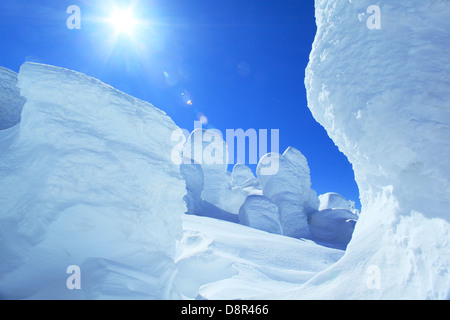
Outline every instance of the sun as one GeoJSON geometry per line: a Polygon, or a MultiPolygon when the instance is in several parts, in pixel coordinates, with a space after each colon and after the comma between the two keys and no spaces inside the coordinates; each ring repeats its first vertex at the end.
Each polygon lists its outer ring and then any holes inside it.
{"type": "Polygon", "coordinates": [[[138,21],[134,18],[133,13],[131,9],[126,10],[122,10],[116,9],[115,10],[112,14],[109,20],[110,23],[115,27],[116,33],[125,33],[131,35],[133,30],[138,23],[138,21]]]}

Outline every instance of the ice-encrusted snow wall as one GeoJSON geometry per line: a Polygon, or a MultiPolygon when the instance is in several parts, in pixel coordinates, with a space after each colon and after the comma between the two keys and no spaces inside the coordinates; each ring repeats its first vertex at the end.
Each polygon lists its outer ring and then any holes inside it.
{"type": "Polygon", "coordinates": [[[20,70],[18,85],[21,95],[26,98],[20,124],[0,132],[1,157],[0,167],[0,298],[48,297],[53,298],[75,297],[66,287],[66,268],[70,265],[82,266],[84,282],[82,286],[83,298],[136,298],[157,299],[168,298],[172,278],[175,272],[174,257],[176,242],[182,235],[181,215],[187,210],[183,198],[187,187],[170,155],[175,143],[171,141],[171,133],[178,128],[166,114],[147,103],[122,93],[99,81],[76,72],[39,64],[25,63],[20,70]]]}
{"type": "Polygon", "coordinates": [[[16,73],[6,68],[0,67],[0,130],[4,130],[12,127],[20,122],[20,117],[22,109],[25,99],[20,96],[19,88],[17,86],[17,81],[18,81],[16,73]]]}
{"type": "Polygon", "coordinates": [[[362,212],[345,257],[330,269],[320,274],[297,292],[292,297],[325,298],[434,298],[439,299],[450,298],[450,237],[449,233],[450,177],[450,0],[404,0],[388,1],[356,0],[316,0],[316,20],[318,28],[305,78],[309,106],[316,120],[324,126],[331,138],[352,163],[361,196],[362,212]],[[373,22],[380,23],[379,28],[373,28],[373,22]]]}

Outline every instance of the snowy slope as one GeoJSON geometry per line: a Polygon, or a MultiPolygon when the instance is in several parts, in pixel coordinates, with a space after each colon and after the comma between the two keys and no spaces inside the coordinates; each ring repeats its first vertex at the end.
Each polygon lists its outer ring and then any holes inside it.
{"type": "Polygon", "coordinates": [[[6,299],[155,299],[197,298],[218,299],[251,298],[258,295],[294,289],[339,260],[345,252],[321,246],[313,242],[272,234],[238,224],[238,215],[226,211],[202,199],[202,195],[220,202],[227,198],[236,209],[249,194],[256,198],[256,203],[250,199],[243,210],[254,227],[267,228],[267,218],[277,228],[271,232],[281,232],[276,205],[263,197],[260,183],[246,166],[237,165],[232,174],[223,169],[224,165],[176,165],[170,160],[174,143],[170,138],[177,127],[163,112],[148,104],[126,95],[94,79],[73,71],[44,65],[28,63],[21,67],[18,84],[21,93],[26,99],[20,124],[0,132],[0,284],[0,297],[6,299]],[[81,290],[69,290],[66,285],[67,268],[73,264],[81,269],[81,290]],[[217,219],[186,215],[187,208],[212,215],[217,219]],[[258,205],[270,210],[261,216],[258,205]],[[214,185],[218,177],[227,183],[214,185]]]}
{"type": "Polygon", "coordinates": [[[0,130],[7,129],[19,123],[22,109],[25,99],[20,96],[19,88],[17,86],[17,74],[11,70],[1,67],[0,68],[0,130]]]}
{"type": "Polygon", "coordinates": [[[185,215],[183,219],[184,235],[178,248],[176,263],[179,270],[174,281],[174,285],[181,296],[187,299],[201,298],[208,299],[251,299],[260,295],[280,293],[296,288],[308,281],[319,272],[329,267],[341,258],[344,252],[340,250],[323,247],[309,240],[301,240],[273,234],[232,223],[209,218],[185,215]]]}
{"type": "Polygon", "coordinates": [[[170,157],[173,146],[170,135],[177,127],[169,117],[151,105],[122,93],[96,80],[75,72],[55,67],[28,63],[22,66],[19,76],[20,93],[27,99],[19,126],[1,132],[0,137],[0,247],[0,298],[48,297],[65,298],[78,297],[66,288],[66,268],[70,265],[87,265],[84,275],[98,281],[90,286],[84,286],[84,296],[167,298],[175,268],[173,260],[176,242],[182,235],[181,216],[187,209],[182,197],[186,194],[186,185],[179,173],[179,167],[173,164],[170,157]],[[103,270],[121,270],[122,279],[136,279],[136,274],[146,273],[145,277],[137,276],[140,282],[148,283],[161,277],[160,269],[171,270],[172,275],[163,275],[167,282],[156,286],[152,293],[114,291],[114,281],[121,281],[116,277],[97,277],[93,265],[102,266],[103,270]]]}
{"type": "Polygon", "coordinates": [[[332,298],[437,299],[450,298],[450,238],[449,231],[450,183],[450,56],[447,51],[450,40],[450,2],[439,0],[422,1],[416,0],[378,1],[381,12],[381,29],[368,29],[367,22],[374,11],[367,9],[375,2],[368,0],[351,1],[333,0],[316,0],[316,17],[318,28],[305,79],[309,106],[316,120],[324,126],[330,136],[353,165],[361,196],[362,211],[351,242],[343,259],[291,294],[282,295],[283,298],[332,298]]]}

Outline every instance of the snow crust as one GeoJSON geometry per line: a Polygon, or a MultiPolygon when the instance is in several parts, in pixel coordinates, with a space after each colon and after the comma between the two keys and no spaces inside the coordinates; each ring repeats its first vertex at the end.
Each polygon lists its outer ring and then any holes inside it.
{"type": "Polygon", "coordinates": [[[149,104],[120,92],[94,79],[72,71],[44,65],[25,63],[20,70],[18,84],[22,96],[27,99],[19,125],[0,132],[0,144],[2,151],[0,158],[0,298],[52,297],[57,298],[78,298],[80,293],[65,288],[68,265],[88,266],[88,272],[95,280],[91,287],[83,285],[84,297],[96,298],[100,292],[109,298],[121,298],[125,294],[130,298],[149,297],[147,290],[143,296],[140,289],[117,292],[110,288],[112,278],[134,279],[140,288],[151,282],[155,289],[149,296],[153,298],[168,298],[173,276],[177,268],[169,267],[163,277],[169,280],[163,285],[152,282],[152,278],[160,278],[161,270],[173,264],[176,242],[182,235],[181,215],[187,210],[183,197],[186,193],[186,185],[179,172],[179,167],[173,164],[170,157],[174,144],[170,139],[172,132],[178,128],[169,117],[149,104]],[[106,272],[105,277],[98,277],[94,266],[101,266],[106,272]]]}
{"type": "Polygon", "coordinates": [[[366,11],[374,2],[367,0],[352,1],[330,0],[315,0],[318,29],[305,79],[310,109],[317,121],[322,124],[336,144],[352,163],[361,195],[362,211],[344,258],[331,268],[318,275],[307,284],[282,298],[407,299],[448,299],[450,295],[449,265],[450,261],[449,233],[450,181],[450,107],[450,55],[446,54],[450,37],[450,2],[437,0],[423,1],[415,0],[380,1],[381,29],[370,30],[366,24],[371,14],[366,11]]]}

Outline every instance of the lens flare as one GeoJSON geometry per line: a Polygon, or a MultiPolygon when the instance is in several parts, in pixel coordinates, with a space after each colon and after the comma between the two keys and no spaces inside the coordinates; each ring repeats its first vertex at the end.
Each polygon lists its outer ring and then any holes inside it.
{"type": "Polygon", "coordinates": [[[117,33],[124,33],[131,34],[138,22],[134,17],[131,9],[126,10],[122,10],[116,9],[115,10],[112,14],[109,20],[110,23],[114,26],[117,33]]]}

